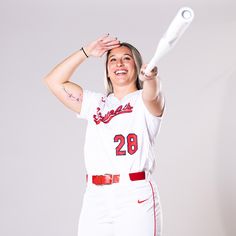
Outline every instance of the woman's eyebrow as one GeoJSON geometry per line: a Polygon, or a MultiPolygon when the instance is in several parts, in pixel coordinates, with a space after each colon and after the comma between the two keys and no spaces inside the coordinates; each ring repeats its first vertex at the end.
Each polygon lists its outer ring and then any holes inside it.
{"type": "MultiPolygon", "coordinates": [[[[124,56],[128,56],[132,57],[132,55],[127,53],[126,53],[122,55],[124,56]]],[[[116,56],[116,54],[113,54],[108,57],[110,58],[116,56]]]]}

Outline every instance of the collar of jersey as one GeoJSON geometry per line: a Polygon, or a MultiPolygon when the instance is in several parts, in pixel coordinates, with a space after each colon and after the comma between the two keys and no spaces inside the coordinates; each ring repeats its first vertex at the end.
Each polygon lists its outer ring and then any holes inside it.
{"type": "Polygon", "coordinates": [[[141,90],[137,90],[135,91],[130,93],[126,95],[120,100],[116,97],[115,98],[114,93],[110,94],[108,97],[113,99],[119,102],[121,102],[125,100],[131,96],[137,93],[137,94],[141,92],[141,90]]]}

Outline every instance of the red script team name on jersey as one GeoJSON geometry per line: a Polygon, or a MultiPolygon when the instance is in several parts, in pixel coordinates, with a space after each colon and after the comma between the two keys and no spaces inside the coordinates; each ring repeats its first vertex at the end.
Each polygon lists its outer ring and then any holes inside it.
{"type": "Polygon", "coordinates": [[[100,107],[97,107],[97,114],[93,115],[94,121],[96,124],[97,125],[101,122],[106,123],[104,124],[109,123],[112,118],[118,115],[126,113],[129,113],[133,111],[133,107],[132,107],[129,102],[128,104],[124,105],[125,106],[121,105],[114,110],[113,109],[109,111],[103,116],[101,112],[99,111],[101,110],[100,107]]]}

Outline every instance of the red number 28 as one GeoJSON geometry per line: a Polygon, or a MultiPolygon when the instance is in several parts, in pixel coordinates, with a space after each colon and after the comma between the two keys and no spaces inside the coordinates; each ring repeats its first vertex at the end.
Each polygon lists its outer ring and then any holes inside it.
{"type": "Polygon", "coordinates": [[[127,150],[130,155],[132,155],[137,151],[138,147],[138,142],[137,135],[132,133],[125,138],[123,135],[120,134],[115,136],[114,138],[114,142],[119,142],[118,146],[116,148],[116,155],[118,156],[122,155],[126,155],[126,150],[122,150],[122,149],[126,142],[127,140],[127,150]]]}

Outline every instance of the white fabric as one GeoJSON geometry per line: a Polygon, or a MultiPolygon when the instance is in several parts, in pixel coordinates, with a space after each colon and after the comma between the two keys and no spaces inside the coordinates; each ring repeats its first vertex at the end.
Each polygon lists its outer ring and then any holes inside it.
{"type": "Polygon", "coordinates": [[[142,180],[140,181],[135,181],[125,186],[118,184],[95,186],[97,185],[88,185],[84,196],[82,209],[79,221],[78,230],[78,236],[134,236],[161,236],[162,232],[162,213],[159,194],[156,184],[151,181],[142,180]]]}
{"type": "Polygon", "coordinates": [[[123,174],[142,171],[151,172],[154,166],[155,159],[153,153],[153,148],[154,142],[159,130],[161,122],[161,117],[154,116],[148,111],[143,102],[142,95],[142,90],[138,90],[125,96],[122,100],[118,100],[112,93],[107,97],[106,95],[85,90],[83,92],[83,99],[81,111],[76,117],[88,120],[84,151],[86,170],[88,174],[93,175],[110,173],[111,174],[123,174]],[[122,146],[117,156],[118,145],[122,146]],[[135,145],[135,137],[137,137],[137,146],[135,145]],[[121,141],[125,141],[123,145],[121,145],[121,141]],[[118,138],[115,142],[115,137],[118,138]],[[98,123],[96,124],[95,119],[98,123]]]}

